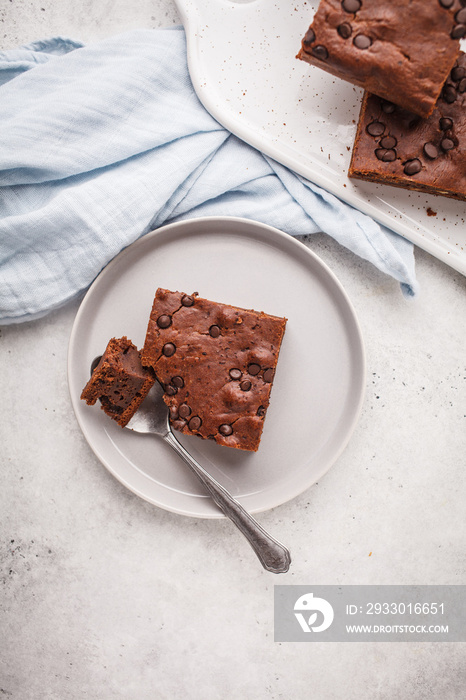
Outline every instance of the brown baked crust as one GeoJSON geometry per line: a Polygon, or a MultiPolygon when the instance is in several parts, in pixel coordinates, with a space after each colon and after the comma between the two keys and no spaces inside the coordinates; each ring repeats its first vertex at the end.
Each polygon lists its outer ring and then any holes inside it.
{"type": "Polygon", "coordinates": [[[144,399],[155,381],[155,375],[151,369],[143,367],[140,360],[140,350],[124,335],[121,339],[112,338],[109,342],[105,351],[82,392],[81,399],[85,400],[89,405],[94,405],[99,400],[103,411],[118,423],[121,427],[125,427],[144,399]]]}
{"type": "Polygon", "coordinates": [[[440,94],[442,87],[456,60],[460,47],[457,35],[466,35],[466,11],[463,0],[392,0],[384,2],[380,0],[321,0],[313,21],[302,41],[302,45],[297,57],[305,61],[423,117],[430,115],[440,94]],[[354,12],[344,11],[344,4],[360,8],[354,12]],[[355,42],[363,44],[364,48],[358,48],[355,42]],[[371,46],[365,47],[369,40],[371,46]]]}
{"type": "Polygon", "coordinates": [[[164,399],[169,408],[172,427],[183,433],[211,439],[222,445],[256,452],[259,445],[285,325],[286,319],[251,310],[247,310],[201,298],[196,294],[188,295],[159,288],[155,296],[142,355],[142,364],[152,367],[165,390],[164,399]]]}
{"type": "Polygon", "coordinates": [[[364,94],[348,175],[350,177],[448,197],[466,201],[466,54],[460,53],[458,60],[454,66],[433,112],[428,119],[422,119],[411,113],[368,93],[364,94]],[[420,171],[409,174],[409,168],[420,171]]]}

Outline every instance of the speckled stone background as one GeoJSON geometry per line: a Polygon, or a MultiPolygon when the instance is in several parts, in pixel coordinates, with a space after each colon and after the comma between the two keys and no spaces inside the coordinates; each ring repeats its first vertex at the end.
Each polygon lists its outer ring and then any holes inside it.
{"type": "MultiPolygon", "coordinates": [[[[361,419],[347,449],[322,481],[292,501],[260,516],[261,523],[292,549],[293,563],[288,574],[277,577],[262,570],[249,547],[229,522],[189,519],[155,508],[128,492],[101,466],[82,437],[69,401],[66,368],[67,345],[78,301],[40,321],[0,330],[1,547],[0,652],[0,697],[12,700],[140,700],[189,698],[193,700],[268,700],[416,700],[465,698],[466,644],[430,643],[346,643],[279,644],[273,641],[273,584],[464,584],[466,580],[465,534],[466,376],[466,279],[427,254],[416,249],[417,272],[422,291],[416,301],[404,301],[397,284],[320,233],[304,242],[333,269],[347,290],[361,322],[367,348],[367,391],[361,419]]],[[[171,0],[105,1],[0,0],[0,50],[59,33],[88,43],[129,28],[171,26],[180,20],[171,0]]]]}

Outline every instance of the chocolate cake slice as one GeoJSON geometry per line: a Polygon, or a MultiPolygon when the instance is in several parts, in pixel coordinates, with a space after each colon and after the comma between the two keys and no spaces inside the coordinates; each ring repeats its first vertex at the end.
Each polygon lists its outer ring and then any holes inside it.
{"type": "Polygon", "coordinates": [[[366,92],[363,101],[351,161],[348,173],[349,177],[420,191],[466,201],[466,55],[462,51],[444,86],[440,97],[431,116],[426,119],[419,118],[414,114],[366,92]]]}
{"type": "Polygon", "coordinates": [[[85,400],[89,405],[94,405],[99,400],[103,411],[113,419],[122,427],[126,426],[146,396],[155,381],[155,376],[152,370],[141,365],[140,352],[137,348],[125,335],[121,339],[112,338],[109,342],[105,351],[82,392],[81,399],[85,400]]]}
{"type": "Polygon", "coordinates": [[[158,288],[155,296],[141,358],[144,365],[152,367],[164,388],[164,400],[169,407],[171,426],[185,434],[197,435],[202,438],[215,440],[220,445],[257,452],[268,406],[281,343],[287,319],[252,310],[247,310],[201,298],[195,293],[190,295],[158,288]]]}
{"type": "Polygon", "coordinates": [[[303,38],[297,58],[305,61],[423,117],[430,115],[460,50],[459,40],[466,35],[466,8],[463,0],[321,0],[311,25],[303,38]]]}

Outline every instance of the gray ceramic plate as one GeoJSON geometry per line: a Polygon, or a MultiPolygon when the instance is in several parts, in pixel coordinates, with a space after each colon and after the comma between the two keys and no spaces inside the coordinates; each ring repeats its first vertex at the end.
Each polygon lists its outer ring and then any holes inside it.
{"type": "Polygon", "coordinates": [[[259,512],[286,502],[317,482],[341,454],[358,420],[365,386],[364,350],[359,324],[345,291],[328,267],[305,246],[280,230],[249,220],[225,217],[193,219],[163,227],[143,237],[115,258],[96,279],[80,306],[70,338],[68,375],[72,403],[83,434],[100,461],[124,485],[147,501],[173,512],[198,517],[222,517],[187,468],[163,441],[119,428],[97,405],[91,408],[78,398],[87,380],[92,359],[103,352],[110,337],[128,336],[138,347],[142,347],[156,287],[198,293],[209,299],[287,317],[288,321],[259,452],[252,454],[223,447],[196,437],[179,436],[186,448],[251,512],[259,512]]]}

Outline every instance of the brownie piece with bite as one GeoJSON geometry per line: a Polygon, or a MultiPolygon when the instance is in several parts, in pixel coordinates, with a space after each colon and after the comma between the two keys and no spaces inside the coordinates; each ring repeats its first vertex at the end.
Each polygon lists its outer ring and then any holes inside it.
{"type": "Polygon", "coordinates": [[[155,376],[152,370],[142,366],[138,348],[125,336],[121,338],[111,338],[105,350],[81,394],[81,399],[85,400],[89,405],[94,405],[99,400],[103,411],[118,423],[121,427],[125,427],[140,405],[155,382],[155,376]]]}
{"type": "Polygon", "coordinates": [[[164,388],[164,399],[169,408],[171,426],[185,434],[195,434],[202,438],[215,440],[220,445],[251,451],[257,451],[260,441],[281,344],[287,319],[200,298],[196,293],[190,295],[158,288],[155,295],[142,354],[142,364],[152,367],[164,388]]]}
{"type": "Polygon", "coordinates": [[[444,86],[433,113],[426,120],[366,92],[363,101],[349,171],[349,177],[381,183],[448,197],[466,201],[466,54],[461,52],[444,86]]]}
{"type": "Polygon", "coordinates": [[[297,57],[423,117],[429,117],[460,50],[459,40],[466,35],[466,9],[464,0],[321,0],[313,21],[304,37],[297,57]]]}

